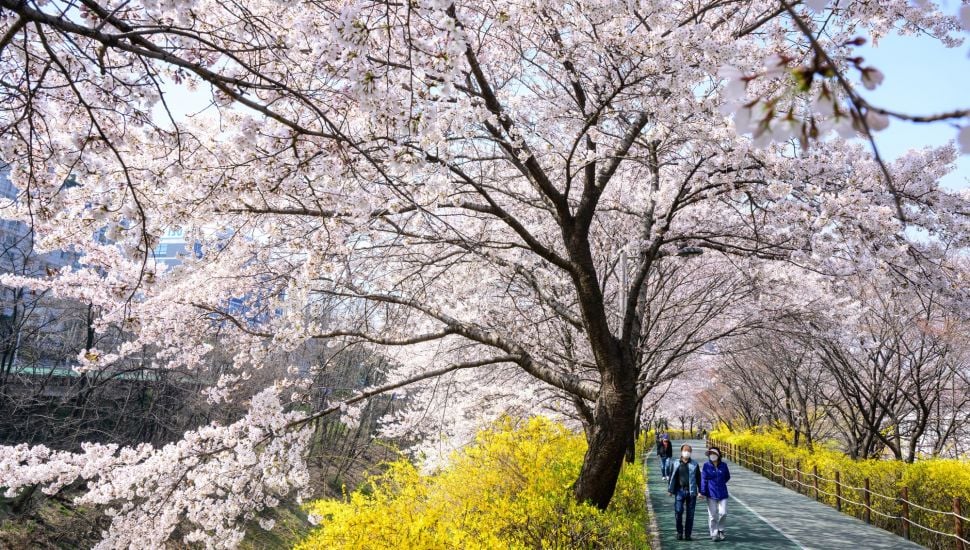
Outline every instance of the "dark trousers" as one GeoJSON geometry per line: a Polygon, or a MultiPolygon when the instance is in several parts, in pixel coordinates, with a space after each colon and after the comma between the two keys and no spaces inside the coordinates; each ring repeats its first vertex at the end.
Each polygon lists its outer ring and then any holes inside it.
{"type": "Polygon", "coordinates": [[[676,518],[676,524],[677,532],[686,536],[691,536],[694,520],[694,516],[697,499],[697,495],[691,495],[688,490],[683,489],[679,489],[675,497],[675,501],[674,505],[676,518]],[[683,517],[686,513],[686,518],[683,517]]]}

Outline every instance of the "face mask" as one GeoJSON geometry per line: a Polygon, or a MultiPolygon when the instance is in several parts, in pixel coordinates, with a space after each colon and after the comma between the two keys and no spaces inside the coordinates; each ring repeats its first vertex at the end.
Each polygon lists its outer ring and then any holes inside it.
{"type": "Polygon", "coordinates": [[[709,458],[712,463],[716,463],[718,461],[718,457],[715,455],[710,455],[709,458]]]}
{"type": "Polygon", "coordinates": [[[684,458],[690,458],[691,454],[691,452],[689,451],[682,451],[681,455],[683,459],[684,458]]]}

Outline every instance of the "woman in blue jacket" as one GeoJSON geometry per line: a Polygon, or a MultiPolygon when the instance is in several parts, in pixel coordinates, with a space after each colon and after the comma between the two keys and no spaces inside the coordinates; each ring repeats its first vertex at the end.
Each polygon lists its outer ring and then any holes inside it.
{"type": "Polygon", "coordinates": [[[727,483],[730,479],[730,473],[727,465],[721,460],[720,451],[717,447],[711,447],[706,453],[709,459],[702,467],[701,472],[700,494],[706,497],[709,517],[709,528],[712,541],[720,541],[725,539],[724,529],[727,512],[727,502],[728,496],[727,483]]]}

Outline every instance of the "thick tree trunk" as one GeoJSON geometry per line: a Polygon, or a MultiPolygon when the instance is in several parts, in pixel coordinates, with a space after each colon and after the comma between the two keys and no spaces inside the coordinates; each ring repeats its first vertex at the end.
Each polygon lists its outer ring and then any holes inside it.
{"type": "Polygon", "coordinates": [[[588,502],[604,510],[612,498],[627,449],[635,431],[637,397],[634,380],[603,381],[588,439],[589,444],[579,476],[573,488],[576,498],[582,502],[588,502]]]}

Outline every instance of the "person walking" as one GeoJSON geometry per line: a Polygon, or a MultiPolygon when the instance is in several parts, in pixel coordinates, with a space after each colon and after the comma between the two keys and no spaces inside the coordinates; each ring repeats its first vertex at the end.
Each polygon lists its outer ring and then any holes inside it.
{"type": "Polygon", "coordinates": [[[661,467],[662,477],[665,481],[669,480],[671,464],[673,455],[672,446],[668,435],[664,432],[659,441],[657,447],[657,455],[659,458],[661,467]]]}
{"type": "Polygon", "coordinates": [[[720,451],[716,446],[712,446],[707,451],[708,460],[701,469],[700,494],[706,498],[709,518],[709,530],[712,541],[721,541],[725,539],[725,520],[727,513],[727,504],[728,494],[727,483],[730,479],[730,472],[726,463],[721,460],[720,451]]]}
{"type": "Polygon", "coordinates": [[[692,448],[689,444],[682,444],[681,449],[681,456],[670,476],[668,487],[668,494],[675,497],[674,507],[676,519],[677,540],[692,540],[691,536],[693,527],[695,508],[700,485],[700,466],[691,458],[692,448]]]}

